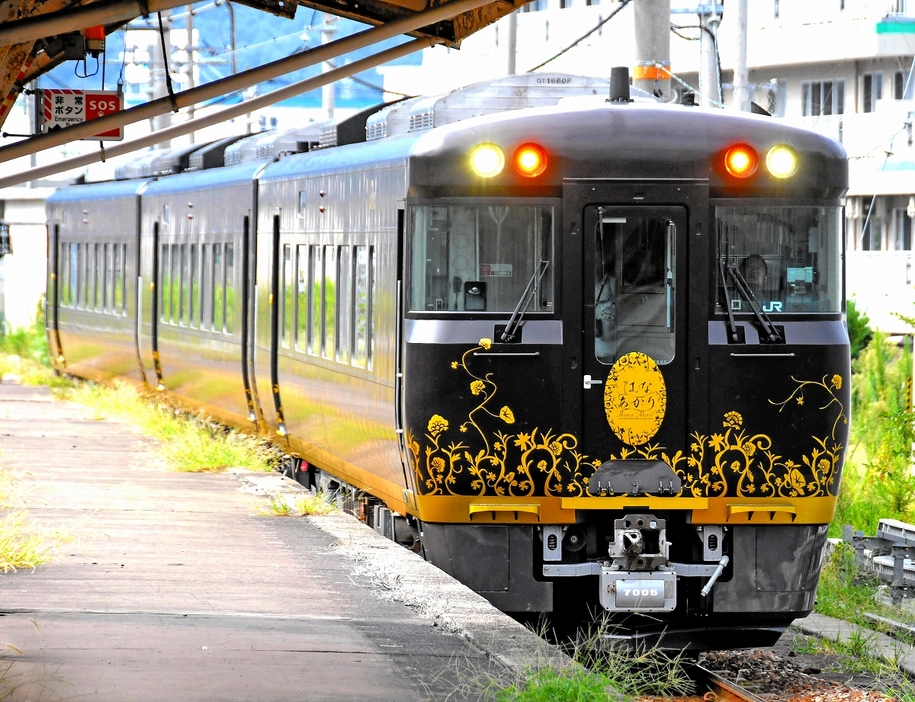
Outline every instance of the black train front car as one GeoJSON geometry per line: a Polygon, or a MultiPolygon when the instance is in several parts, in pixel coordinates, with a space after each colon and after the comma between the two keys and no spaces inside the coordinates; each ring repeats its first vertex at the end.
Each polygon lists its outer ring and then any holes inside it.
{"type": "Polygon", "coordinates": [[[848,434],[850,360],[844,319],[843,208],[848,166],[840,144],[770,118],[636,100],[607,102],[605,82],[560,75],[507,78],[437,99],[390,106],[369,120],[369,136],[386,117],[384,138],[288,156],[265,164],[149,179],[146,185],[111,184],[64,190],[50,201],[51,273],[63,273],[66,292],[50,291],[49,332],[61,368],[82,376],[128,376],[282,443],[316,485],[352,485],[399,515],[394,533],[419,536],[424,556],[508,612],[551,613],[558,622],[606,613],[617,635],[678,647],[717,648],[772,644],[791,620],[812,610],[828,523],[834,512],[848,434]],[[124,232],[127,291],[141,278],[159,280],[159,290],[123,296],[124,353],[98,351],[100,319],[79,289],[81,244],[118,228],[83,231],[73,224],[92,197],[108,203],[94,188],[120,189],[127,222],[137,209],[140,232],[124,232]],[[189,279],[165,300],[162,264],[150,268],[154,251],[189,279]],[[236,262],[217,301],[215,243],[236,262]],[[505,111],[508,95],[526,105],[550,106],[505,111]],[[190,220],[182,212],[197,197],[190,220]]]}

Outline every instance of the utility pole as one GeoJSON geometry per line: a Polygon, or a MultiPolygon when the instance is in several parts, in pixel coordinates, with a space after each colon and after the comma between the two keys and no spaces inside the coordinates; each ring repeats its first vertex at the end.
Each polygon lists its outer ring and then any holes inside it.
{"type": "MultiPolygon", "coordinates": [[[[194,33],[194,16],[193,5],[188,5],[187,10],[186,29],[187,33],[185,50],[186,58],[186,63],[185,72],[187,84],[187,89],[191,89],[195,87],[195,81],[194,77],[195,67],[195,48],[193,35],[194,33]]],[[[188,120],[194,120],[195,111],[193,105],[188,108],[187,115],[188,120]]],[[[195,133],[191,132],[189,136],[191,144],[195,143],[195,133]]]]}
{"type": "Polygon", "coordinates": [[[517,9],[509,14],[507,19],[508,29],[507,51],[508,55],[507,72],[508,75],[516,75],[517,39],[517,9]]]}
{"type": "Polygon", "coordinates": [[[671,0],[639,0],[633,4],[635,27],[636,63],[633,73],[633,86],[646,91],[666,101],[670,100],[670,28],[671,0]]]}
{"type": "MultiPolygon", "coordinates": [[[[325,119],[330,120],[334,119],[335,95],[335,84],[332,82],[322,86],[322,108],[324,113],[325,119]]],[[[324,22],[322,30],[322,45],[330,44],[334,39],[336,29],[335,25],[337,18],[327,13],[324,13],[324,22]]],[[[322,62],[322,73],[326,73],[334,69],[334,65],[329,61],[322,62]]]]}
{"type": "Polygon", "coordinates": [[[699,73],[700,105],[706,107],[719,106],[722,101],[718,62],[717,39],[717,33],[721,20],[722,6],[717,4],[700,5],[699,11],[700,28],[700,62],[699,73]]]}
{"type": "Polygon", "coordinates": [[[737,40],[736,63],[734,73],[734,106],[738,111],[750,112],[750,94],[747,55],[747,20],[748,4],[747,0],[735,0],[735,13],[737,40]]]}

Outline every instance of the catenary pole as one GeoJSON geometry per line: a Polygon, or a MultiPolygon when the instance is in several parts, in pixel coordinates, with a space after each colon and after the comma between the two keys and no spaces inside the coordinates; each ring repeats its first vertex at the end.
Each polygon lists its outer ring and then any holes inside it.
{"type": "Polygon", "coordinates": [[[750,95],[747,56],[747,22],[748,0],[735,0],[736,40],[736,60],[734,74],[734,106],[738,111],[750,112],[750,95]]]}
{"type": "Polygon", "coordinates": [[[633,72],[633,86],[646,91],[665,101],[669,100],[670,86],[670,25],[671,5],[670,0],[638,0],[634,5],[636,63],[633,72]]]}

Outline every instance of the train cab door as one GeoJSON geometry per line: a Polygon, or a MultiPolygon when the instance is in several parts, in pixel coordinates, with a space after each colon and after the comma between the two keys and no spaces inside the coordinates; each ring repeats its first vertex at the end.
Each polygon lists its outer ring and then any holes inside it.
{"type": "Polygon", "coordinates": [[[59,330],[59,312],[61,289],[63,281],[61,274],[62,265],[68,265],[67,261],[61,262],[60,225],[55,222],[50,225],[48,233],[48,245],[47,249],[48,267],[48,274],[47,297],[45,307],[45,322],[48,345],[50,354],[54,362],[55,367],[60,368],[64,365],[64,357],[59,330]]]}
{"type": "MultiPolygon", "coordinates": [[[[701,290],[690,278],[690,199],[680,188],[664,191],[655,204],[649,194],[656,191],[653,185],[634,190],[632,184],[613,186],[600,187],[574,187],[576,196],[566,217],[579,217],[569,225],[580,230],[581,268],[567,273],[581,278],[581,364],[570,383],[577,382],[581,395],[582,449],[598,467],[589,484],[589,491],[607,494],[633,492],[657,492],[659,483],[676,492],[680,489],[672,471],[661,464],[663,454],[672,455],[687,448],[693,408],[689,407],[690,358],[695,358],[696,335],[689,330],[690,289],[701,290]]],[[[566,368],[576,365],[571,359],[566,368]]]]}

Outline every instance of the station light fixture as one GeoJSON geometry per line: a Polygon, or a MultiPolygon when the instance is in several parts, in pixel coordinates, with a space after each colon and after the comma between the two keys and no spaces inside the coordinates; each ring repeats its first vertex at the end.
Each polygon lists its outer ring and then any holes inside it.
{"type": "Polygon", "coordinates": [[[799,158],[797,152],[792,148],[783,144],[772,147],[768,152],[766,158],[766,166],[770,174],[775,177],[780,179],[792,177],[797,171],[799,166],[799,158]]]}
{"type": "Polygon", "coordinates": [[[479,176],[485,178],[491,178],[501,173],[505,165],[505,157],[503,151],[496,145],[489,143],[485,143],[477,146],[473,151],[471,155],[471,166],[474,172],[479,176]]]}

